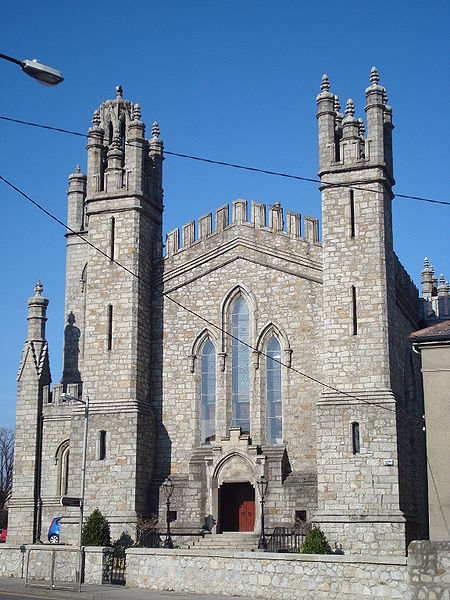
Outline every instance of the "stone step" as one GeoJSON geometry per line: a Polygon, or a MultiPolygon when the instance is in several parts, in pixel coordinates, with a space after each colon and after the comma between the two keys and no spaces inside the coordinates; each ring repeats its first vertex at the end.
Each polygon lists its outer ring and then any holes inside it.
{"type": "Polygon", "coordinates": [[[237,550],[250,551],[256,549],[258,544],[259,535],[252,532],[247,533],[241,532],[226,532],[221,534],[215,534],[207,535],[203,538],[199,538],[190,545],[189,548],[206,549],[212,549],[237,550]]]}

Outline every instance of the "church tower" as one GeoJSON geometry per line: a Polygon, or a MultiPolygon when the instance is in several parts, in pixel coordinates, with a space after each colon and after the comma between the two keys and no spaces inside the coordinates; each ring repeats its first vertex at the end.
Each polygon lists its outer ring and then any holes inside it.
{"type": "Polygon", "coordinates": [[[397,375],[395,337],[396,325],[395,273],[396,269],[392,238],[392,188],[394,184],[392,158],[392,111],[388,105],[385,88],[380,85],[377,69],[373,66],[370,76],[370,85],[366,90],[367,135],[362,119],[356,119],[353,101],[348,98],[344,116],[340,111],[339,98],[331,93],[327,75],[322,78],[321,91],[317,97],[319,134],[319,175],[321,179],[323,232],[323,377],[327,386],[317,407],[318,467],[318,509],[316,519],[331,540],[353,539],[352,552],[358,552],[358,548],[373,548],[380,542],[388,553],[404,554],[405,518],[400,509],[396,421],[396,398],[402,392],[397,375]]]}
{"type": "MultiPolygon", "coordinates": [[[[133,521],[137,513],[145,514],[148,509],[148,493],[154,461],[154,420],[152,408],[152,335],[159,322],[152,308],[154,279],[160,267],[162,248],[162,216],[163,206],[162,177],[163,145],[156,122],[153,126],[151,140],[146,140],[139,105],[123,99],[122,88],[117,86],[115,99],[106,101],[94,113],[87,144],[87,177],[78,169],[69,177],[67,251],[66,314],[63,379],[65,387],[76,382],[90,400],[86,482],[86,515],[98,507],[110,522],[113,533],[117,538],[133,521]]],[[[82,414],[76,410],[72,417],[70,446],[72,471],[70,489],[78,490],[76,463],[81,465],[82,414]]]]}

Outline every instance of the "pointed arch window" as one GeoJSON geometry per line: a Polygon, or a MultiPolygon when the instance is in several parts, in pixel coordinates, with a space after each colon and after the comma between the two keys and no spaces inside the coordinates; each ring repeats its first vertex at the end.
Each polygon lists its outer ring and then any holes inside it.
{"type": "Polygon", "coordinates": [[[56,456],[56,464],[58,465],[57,482],[57,495],[65,495],[68,493],[69,483],[69,457],[70,455],[69,442],[67,441],[61,444],[57,451],[56,456]]]}
{"type": "Polygon", "coordinates": [[[250,336],[250,329],[249,308],[244,298],[241,295],[236,301],[233,307],[232,316],[232,331],[233,335],[232,344],[232,425],[241,427],[243,433],[250,433],[250,373],[249,350],[250,336]]]}
{"type": "Polygon", "coordinates": [[[212,342],[208,339],[203,346],[201,357],[201,428],[201,444],[208,444],[215,440],[216,427],[215,422],[216,396],[216,355],[215,348],[212,342]]]}
{"type": "Polygon", "coordinates": [[[267,442],[270,444],[282,444],[282,402],[281,379],[281,364],[277,361],[281,361],[281,348],[278,339],[273,335],[267,344],[266,373],[266,414],[267,442]]]}

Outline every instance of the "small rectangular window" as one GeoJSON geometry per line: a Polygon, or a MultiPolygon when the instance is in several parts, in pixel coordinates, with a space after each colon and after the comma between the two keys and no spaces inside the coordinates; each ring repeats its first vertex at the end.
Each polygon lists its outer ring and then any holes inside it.
{"type": "Polygon", "coordinates": [[[358,331],[357,314],[356,290],[355,286],[352,286],[352,308],[353,330],[353,335],[357,335],[358,331]]]}
{"type": "Polygon", "coordinates": [[[113,323],[113,307],[112,305],[108,305],[107,324],[107,350],[111,350],[112,349],[112,345],[113,323]]]}
{"type": "Polygon", "coordinates": [[[360,434],[359,423],[357,422],[353,422],[352,425],[352,446],[353,454],[361,453],[360,452],[360,434]]]}
{"type": "Polygon", "coordinates": [[[355,223],[354,202],[354,191],[350,189],[350,234],[351,238],[355,238],[355,223]]]}
{"type": "Polygon", "coordinates": [[[102,430],[99,433],[99,460],[105,460],[106,454],[106,431],[102,430]]]}
{"type": "Polygon", "coordinates": [[[111,216],[110,223],[110,260],[114,262],[114,256],[115,236],[115,218],[111,216]]]}

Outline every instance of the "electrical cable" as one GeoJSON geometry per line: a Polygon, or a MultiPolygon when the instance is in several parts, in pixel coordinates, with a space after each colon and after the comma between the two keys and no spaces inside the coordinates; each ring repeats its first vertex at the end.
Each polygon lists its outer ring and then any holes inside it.
{"type": "MultiPolygon", "coordinates": [[[[356,182],[356,184],[350,184],[329,182],[318,179],[287,173],[224,161],[195,156],[193,155],[164,150],[164,154],[196,161],[243,170],[312,183],[317,183],[325,186],[337,188],[343,188],[360,191],[367,191],[368,188],[358,187],[358,183],[364,182],[356,182]]],[[[6,121],[29,126],[68,134],[81,137],[88,138],[87,134],[61,128],[31,122],[0,115],[0,119],[6,121]]],[[[450,201],[440,200],[424,197],[391,192],[396,197],[450,206],[450,201]]],[[[385,192],[381,190],[371,190],[372,192],[384,194],[385,192]]],[[[129,142],[125,142],[126,145],[135,147],[137,146],[129,142]]]]}
{"type": "Polygon", "coordinates": [[[270,356],[266,353],[257,349],[250,344],[241,340],[231,333],[173,298],[166,292],[161,289],[156,287],[144,278],[130,270],[130,269],[109,255],[87,239],[82,233],[75,231],[7,179],[0,175],[0,180],[13,189],[49,217],[68,231],[77,236],[96,251],[134,277],[148,286],[150,290],[158,293],[182,309],[219,331],[247,347],[251,350],[256,351],[261,355],[300,375],[301,376],[330,390],[362,403],[373,406],[377,406],[395,414],[395,410],[376,402],[370,402],[364,399],[325,383],[281,361],[270,356]]]}

